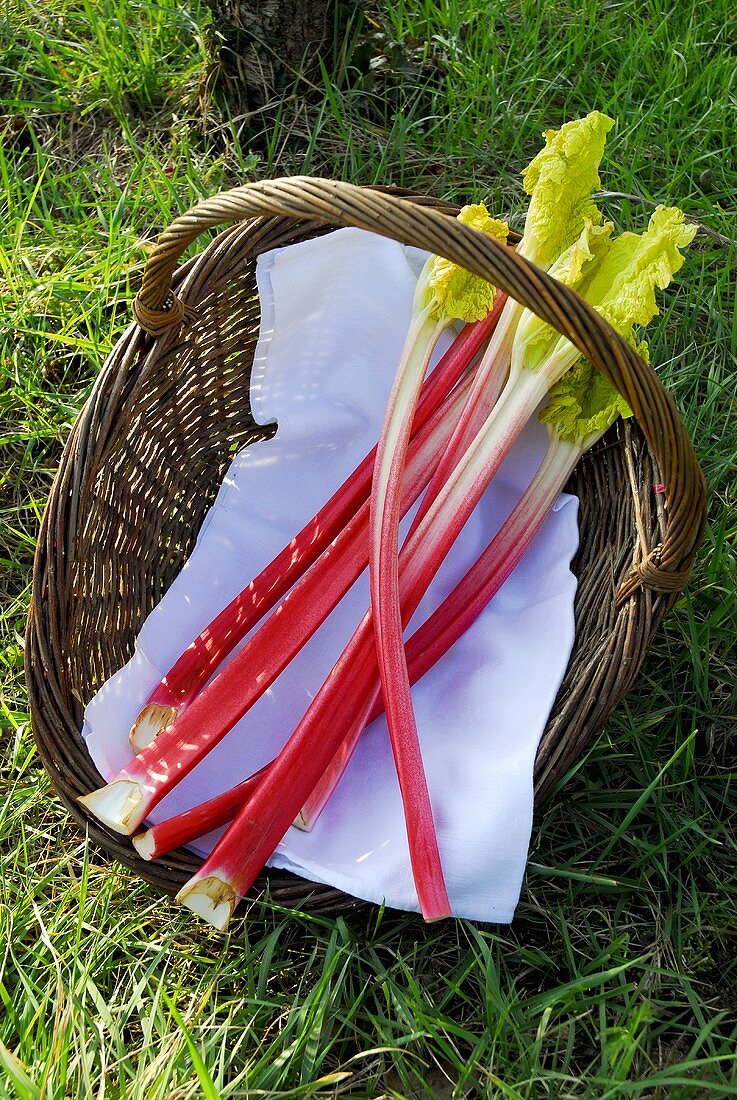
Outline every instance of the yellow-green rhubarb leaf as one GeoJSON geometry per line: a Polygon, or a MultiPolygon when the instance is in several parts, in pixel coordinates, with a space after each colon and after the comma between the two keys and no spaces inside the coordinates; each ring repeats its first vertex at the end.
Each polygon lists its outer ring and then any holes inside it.
{"type": "Polygon", "coordinates": [[[626,338],[636,325],[646,325],[659,312],[654,291],[667,288],[674,274],[685,263],[681,250],[688,246],[696,233],[696,225],[686,225],[684,215],[678,208],[660,206],[653,212],[647,229],[642,234],[624,233],[614,240],[605,258],[585,289],[584,296],[610,324],[626,338]]]}
{"type": "Polygon", "coordinates": [[[603,153],[607,134],[614,124],[612,119],[596,110],[583,118],[566,123],[558,130],[544,131],[545,146],[522,173],[523,185],[530,198],[523,238],[517,251],[546,270],[579,236],[586,220],[598,224],[603,217],[590,196],[600,185],[598,169],[603,153]]]}
{"type": "Polygon", "coordinates": [[[559,439],[586,449],[594,440],[604,433],[619,416],[626,418],[632,415],[632,411],[619,393],[589,361],[582,358],[550,389],[549,399],[539,416],[540,421],[549,425],[559,439]]]}
{"type": "MultiPolygon", "coordinates": [[[[497,290],[492,284],[449,260],[439,256],[433,256],[429,261],[428,295],[434,304],[434,315],[441,318],[471,322],[483,319],[491,308],[497,290]]],[[[483,203],[464,206],[458,215],[458,220],[503,242],[507,239],[509,228],[507,224],[491,217],[483,203]]]]}

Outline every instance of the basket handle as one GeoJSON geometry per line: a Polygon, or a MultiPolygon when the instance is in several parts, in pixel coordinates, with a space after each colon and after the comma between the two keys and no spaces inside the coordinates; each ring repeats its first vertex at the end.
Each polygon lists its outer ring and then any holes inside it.
{"type": "Polygon", "coordinates": [[[247,184],[207,199],[175,220],[161,235],[145,266],[141,290],[133,306],[138,325],[155,337],[183,320],[189,307],[171,291],[171,277],[184,250],[203,230],[252,217],[277,216],[367,230],[445,257],[494,284],[568,338],[622,394],[635,415],[661,471],[666,503],[666,522],[663,540],[636,566],[616,596],[619,604],[643,587],[672,596],[685,588],[704,529],[706,513],[706,487],[694,448],[670,396],[651,367],[582,298],[495,239],[444,214],[410,200],[342,182],[297,176],[247,184]]]}

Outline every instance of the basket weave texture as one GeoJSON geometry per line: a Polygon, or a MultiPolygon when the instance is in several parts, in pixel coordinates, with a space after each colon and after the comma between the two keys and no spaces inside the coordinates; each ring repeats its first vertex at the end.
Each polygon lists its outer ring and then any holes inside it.
{"type": "MultiPolygon", "coordinates": [[[[162,235],[148,261],[134,310],[136,319],[117,342],[71,432],[49,498],[38,542],[27,632],[26,667],[33,731],[42,759],[64,804],[102,848],[167,893],[178,890],[201,862],[185,849],[150,864],[140,859],[129,841],[89,818],[76,800],[103,783],[80,737],[84,706],[105,680],[131,656],[137,631],[186,561],[234,451],[274,431],[255,425],[250,410],[248,377],[260,326],[255,271],[258,254],[344,226],[357,226],[447,257],[496,284],[567,336],[624,395],[636,420],[616,425],[576,469],[568,488],[579,497],[580,548],[572,565],[579,581],[575,603],[576,637],[569,665],[538,750],[535,770],[536,802],[544,798],[573,764],[633,682],[655,629],[688,579],[704,528],[706,491],[694,450],[672,401],[652,370],[582,299],[516,255],[513,250],[456,221],[454,206],[404,192],[298,177],[247,185],[209,199],[175,221],[162,235]],[[177,269],[182,253],[201,231],[232,221],[200,254],[177,269]]],[[[358,904],[338,891],[270,869],[259,881],[279,904],[333,913],[358,904]]]]}

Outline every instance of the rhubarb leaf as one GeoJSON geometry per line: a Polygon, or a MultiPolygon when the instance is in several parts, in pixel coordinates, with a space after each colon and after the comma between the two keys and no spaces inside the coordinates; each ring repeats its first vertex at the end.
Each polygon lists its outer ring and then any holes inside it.
{"type": "Polygon", "coordinates": [[[612,119],[596,110],[583,118],[566,123],[558,130],[544,131],[545,146],[522,173],[523,185],[530,198],[523,239],[517,251],[546,270],[579,236],[587,219],[597,225],[603,218],[591,197],[592,191],[600,186],[598,169],[603,153],[607,134],[614,124],[612,119]]]}
{"type": "MultiPolygon", "coordinates": [[[[439,256],[432,256],[429,261],[428,295],[434,306],[433,315],[439,318],[469,322],[482,320],[490,311],[497,289],[490,283],[449,260],[439,256]]],[[[457,217],[460,222],[483,232],[503,242],[507,239],[509,228],[507,224],[491,217],[483,203],[464,206],[457,217]]]]}
{"type": "Polygon", "coordinates": [[[626,338],[636,325],[645,325],[659,313],[654,290],[667,288],[674,274],[684,264],[684,256],[680,250],[688,246],[696,234],[696,226],[685,224],[684,214],[678,208],[659,206],[652,215],[647,229],[642,234],[624,233],[612,242],[610,249],[583,294],[604,318],[626,338]]]}
{"type": "MultiPolygon", "coordinates": [[[[665,289],[685,261],[681,250],[688,245],[695,235],[696,226],[685,224],[684,215],[679,209],[660,206],[654,211],[647,228],[642,234],[627,232],[610,241],[611,224],[596,227],[587,222],[579,239],[550,269],[550,273],[574,288],[626,339],[632,341],[635,327],[646,325],[658,312],[655,294],[656,288],[665,289]]],[[[515,337],[514,358],[529,370],[538,370],[551,359],[561,362],[573,352],[572,343],[528,312],[524,312],[515,337]]]]}
{"type": "MultiPolygon", "coordinates": [[[[585,296],[586,288],[600,267],[611,246],[610,241],[613,225],[610,221],[598,226],[587,218],[579,237],[558,257],[549,270],[548,274],[585,296]]],[[[526,309],[521,316],[515,336],[515,358],[522,362],[527,369],[536,370],[553,355],[554,350],[559,343],[570,344],[559,332],[526,309]]]]}
{"type": "MultiPolygon", "coordinates": [[[[586,359],[581,358],[550,390],[548,402],[539,414],[539,419],[550,427],[557,437],[566,442],[579,445],[584,450],[584,442],[593,435],[601,435],[620,415],[624,418],[630,417],[632,412],[624,399],[605,377],[586,359]]],[[[637,349],[646,358],[646,345],[642,344],[637,349]]]]}

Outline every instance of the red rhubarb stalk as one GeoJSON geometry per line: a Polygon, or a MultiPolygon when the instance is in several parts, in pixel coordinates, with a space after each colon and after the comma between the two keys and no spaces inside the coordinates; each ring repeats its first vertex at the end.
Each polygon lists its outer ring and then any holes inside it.
{"type": "Polygon", "coordinates": [[[371,618],[369,612],[348,644],[300,723],[270,767],[268,773],[248,800],[202,866],[180,891],[176,898],[219,930],[225,928],[238,901],[248,890],[338,751],[345,734],[345,721],[365,723],[372,704],[371,687],[376,677],[376,658],[371,618]]]}
{"type": "MultiPolygon", "coordinates": [[[[130,834],[138,828],[153,807],[217,744],[272,683],[329,614],[367,565],[369,508],[368,500],[242,649],[186,709],[184,713],[105,786],[80,799],[89,811],[115,831],[130,834]]],[[[462,380],[412,442],[406,474],[402,508],[406,511],[425,487],[466,399],[471,379],[469,375],[462,380]]]]}
{"type": "Polygon", "coordinates": [[[147,830],[132,837],[132,843],[140,855],[147,860],[153,860],[195,840],[208,832],[229,822],[256,788],[268,769],[267,765],[234,787],[201,804],[152,826],[147,830]]]}
{"type": "MultiPolygon", "coordinates": [[[[303,718],[252,797],[245,804],[208,859],[177,897],[214,926],[224,928],[239,898],[246,893],[338,751],[347,732],[343,723],[347,709],[355,721],[365,720],[372,709],[377,662],[372,615],[368,612],[303,718]]],[[[492,437],[493,446],[484,448],[485,438],[470,448],[413,536],[404,544],[400,557],[400,603],[405,624],[416,609],[433,576],[513,441],[538,403],[539,380],[515,390],[515,401],[501,398],[498,407],[514,414],[505,418],[499,438],[492,437]]]]}
{"type": "MultiPolygon", "coordinates": [[[[484,357],[480,366],[486,384],[502,370],[509,354],[509,376],[498,398],[496,389],[488,400],[475,382],[449,446],[450,453],[440,459],[445,480],[434,479],[402,551],[407,589],[425,591],[488,486],[539,403],[581,355],[569,341],[539,321],[537,317],[508,303],[492,344],[499,344],[493,358],[484,357]]],[[[371,592],[381,684],[393,748],[401,733],[406,743],[419,745],[402,631],[400,604],[400,571],[396,539],[398,520],[395,509],[380,499],[375,508],[370,560],[371,592]],[[386,529],[382,529],[381,507],[390,515],[386,529]]],[[[589,220],[577,241],[558,259],[562,274],[578,276],[586,261],[595,259],[588,240],[597,232],[589,220]]],[[[383,474],[392,492],[400,494],[403,451],[397,447],[398,461],[379,468],[380,446],[373,486],[383,474]]],[[[432,889],[433,881],[428,872],[420,892],[423,913],[422,891],[432,889]]],[[[401,410],[403,430],[407,429],[407,406],[401,410]]],[[[599,235],[604,241],[608,236],[608,228],[599,235]]],[[[386,486],[379,479],[379,493],[386,486]]],[[[417,781],[417,766],[411,776],[417,781]]]]}
{"type": "MultiPolygon", "coordinates": [[[[276,605],[338,535],[358,509],[369,497],[376,452],[375,447],[324,506],[264,569],[219,613],[182,654],[151,694],[130,731],[131,746],[140,752],[165,728],[181,715],[220,664],[260,620],[276,605]]],[[[413,437],[427,424],[492,334],[507,298],[499,292],[491,310],[482,320],[466,325],[442,357],[425,382],[412,427],[413,437]]]]}
{"type": "Polygon", "coordinates": [[[496,404],[508,374],[515,330],[522,308],[514,300],[507,300],[500,314],[499,321],[486,350],[480,360],[467,403],[436,469],[413,520],[411,531],[415,530],[425,515],[431,503],[436,497],[460,459],[483,425],[496,404]]]}

